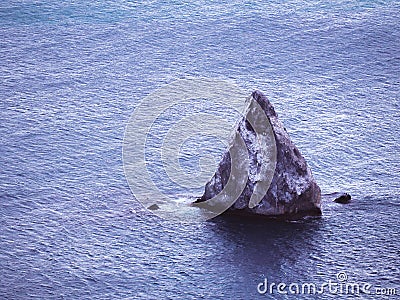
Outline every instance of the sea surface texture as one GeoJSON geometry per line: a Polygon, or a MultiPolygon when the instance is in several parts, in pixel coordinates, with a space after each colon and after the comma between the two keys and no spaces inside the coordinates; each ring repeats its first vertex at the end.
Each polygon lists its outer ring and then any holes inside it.
{"type": "MultiPolygon", "coordinates": [[[[332,299],[336,296],[326,290],[320,295],[266,293],[261,295],[256,288],[261,283],[313,283],[319,286],[326,282],[370,283],[370,294],[361,294],[362,299],[393,299],[397,296],[377,296],[378,288],[400,288],[400,5],[399,1],[297,1],[192,1],[183,5],[180,1],[55,1],[5,0],[0,2],[0,299],[311,299],[332,299]],[[123,169],[122,148],[125,126],[140,101],[163,85],[190,76],[232,80],[250,92],[258,88],[270,99],[294,142],[307,160],[324,195],[342,190],[353,195],[349,205],[335,204],[325,197],[322,218],[293,223],[269,223],[238,219],[218,219],[200,223],[179,223],[159,218],[143,207],[130,191],[123,169]]],[[[165,193],[191,195],[193,191],[180,190],[164,180],[161,172],[153,172],[155,181],[165,193]]],[[[156,148],[168,121],[166,112],[153,127],[156,138],[148,140],[156,148]]],[[[187,149],[210,149],[217,162],[224,148],[213,149],[205,138],[187,149]]],[[[157,155],[148,151],[149,170],[160,170],[157,155]]],[[[183,156],[183,165],[194,163],[190,156],[183,156]]]]}

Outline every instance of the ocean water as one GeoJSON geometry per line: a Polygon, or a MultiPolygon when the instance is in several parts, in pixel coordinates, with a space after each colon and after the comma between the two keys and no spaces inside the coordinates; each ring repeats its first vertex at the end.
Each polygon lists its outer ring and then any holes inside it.
{"type": "MultiPolygon", "coordinates": [[[[0,299],[300,299],[330,299],[336,296],[326,290],[320,295],[285,295],[277,292],[260,294],[256,287],[267,279],[269,283],[312,283],[320,285],[330,280],[337,284],[345,273],[348,283],[369,283],[371,294],[363,293],[361,299],[395,299],[396,295],[381,297],[377,288],[396,289],[397,297],[400,292],[400,155],[400,5],[398,1],[212,1],[195,1],[185,4],[175,1],[51,1],[4,1],[0,6],[0,299]],[[255,89],[263,91],[272,102],[293,140],[306,158],[324,194],[345,190],[354,199],[348,206],[332,203],[330,197],[324,197],[322,218],[293,223],[276,223],[237,219],[218,219],[196,224],[166,221],[146,210],[132,195],[124,174],[121,150],[125,127],[131,115],[142,99],[164,85],[188,75],[231,80],[250,92],[255,89]]],[[[211,143],[205,139],[191,147],[207,147],[211,143]]],[[[218,149],[211,151],[218,161],[218,149]]]]}

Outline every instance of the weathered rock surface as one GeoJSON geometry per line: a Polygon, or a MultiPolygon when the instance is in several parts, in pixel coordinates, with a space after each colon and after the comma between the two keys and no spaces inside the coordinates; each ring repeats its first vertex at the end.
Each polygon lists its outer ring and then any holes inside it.
{"type": "MultiPolygon", "coordinates": [[[[305,216],[316,216],[321,215],[320,205],[321,201],[321,192],[304,158],[291,140],[283,125],[279,119],[271,103],[260,91],[254,91],[250,99],[245,115],[238,123],[235,129],[235,134],[240,134],[247,148],[249,160],[248,177],[243,191],[230,208],[226,210],[223,214],[235,214],[275,218],[292,220],[301,218],[305,216]],[[250,114],[254,113],[250,106],[257,105],[254,101],[258,103],[270,122],[276,145],[275,151],[276,165],[275,170],[271,169],[271,164],[262,159],[265,150],[257,138],[258,132],[250,124],[248,120],[255,117],[250,114]],[[272,179],[263,192],[260,188],[260,178],[265,178],[270,171],[272,179]],[[252,197],[254,193],[258,194],[262,193],[259,200],[255,204],[252,197]]],[[[229,150],[224,155],[212,179],[206,184],[204,193],[201,198],[197,199],[196,203],[203,203],[219,194],[227,183],[232,169],[229,150]]],[[[234,165],[241,162],[232,161],[234,165]]],[[[230,147],[235,147],[235,143],[230,147]]]]}

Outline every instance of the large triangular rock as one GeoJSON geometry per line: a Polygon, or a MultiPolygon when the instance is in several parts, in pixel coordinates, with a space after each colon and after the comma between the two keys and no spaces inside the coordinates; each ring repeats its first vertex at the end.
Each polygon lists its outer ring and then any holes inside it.
{"type": "MultiPolygon", "coordinates": [[[[271,103],[261,92],[255,90],[249,100],[245,115],[238,123],[235,129],[234,135],[240,135],[246,146],[248,153],[248,177],[243,190],[232,206],[223,213],[227,214],[254,215],[290,220],[301,218],[305,216],[314,216],[321,215],[320,203],[321,195],[320,189],[313,177],[311,171],[304,158],[291,140],[283,125],[280,121],[271,103]],[[260,133],[255,130],[249,121],[253,118],[259,121],[260,117],[255,115],[255,106],[262,109],[270,123],[271,136],[275,139],[276,148],[267,151],[274,151],[275,169],[271,168],[271,163],[262,159],[264,149],[256,137],[260,133]],[[268,184],[263,192],[260,180],[268,181],[268,184]],[[261,193],[260,199],[253,199],[251,195],[261,193]],[[270,171],[270,181],[261,178],[267,178],[270,171]]],[[[226,151],[212,179],[206,184],[204,194],[195,202],[201,204],[221,193],[229,179],[232,167],[230,152],[226,151]]],[[[235,149],[235,140],[230,147],[235,149]]],[[[233,165],[243,162],[233,161],[233,165]]]]}

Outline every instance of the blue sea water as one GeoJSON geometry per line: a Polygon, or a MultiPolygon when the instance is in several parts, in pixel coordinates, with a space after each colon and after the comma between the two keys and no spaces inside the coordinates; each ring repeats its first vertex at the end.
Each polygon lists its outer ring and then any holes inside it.
{"type": "MultiPolygon", "coordinates": [[[[209,299],[302,298],[331,299],[333,294],[303,295],[258,294],[256,286],[266,278],[271,282],[295,283],[310,282],[317,284],[336,280],[338,272],[346,272],[349,282],[370,283],[372,293],[379,287],[400,289],[400,244],[399,240],[400,188],[400,5],[398,1],[212,1],[194,1],[184,4],[177,1],[6,1],[0,3],[0,295],[4,299],[209,299]],[[233,80],[247,90],[259,89],[269,97],[295,143],[306,158],[324,194],[344,190],[353,196],[353,202],[345,207],[324,199],[323,218],[296,223],[263,223],[241,219],[212,221],[196,224],[176,223],[160,219],[142,207],[131,193],[124,175],[121,150],[125,126],[138,103],[161,86],[188,75],[233,80]]],[[[383,296],[363,294],[361,299],[376,299],[383,296]]]]}

